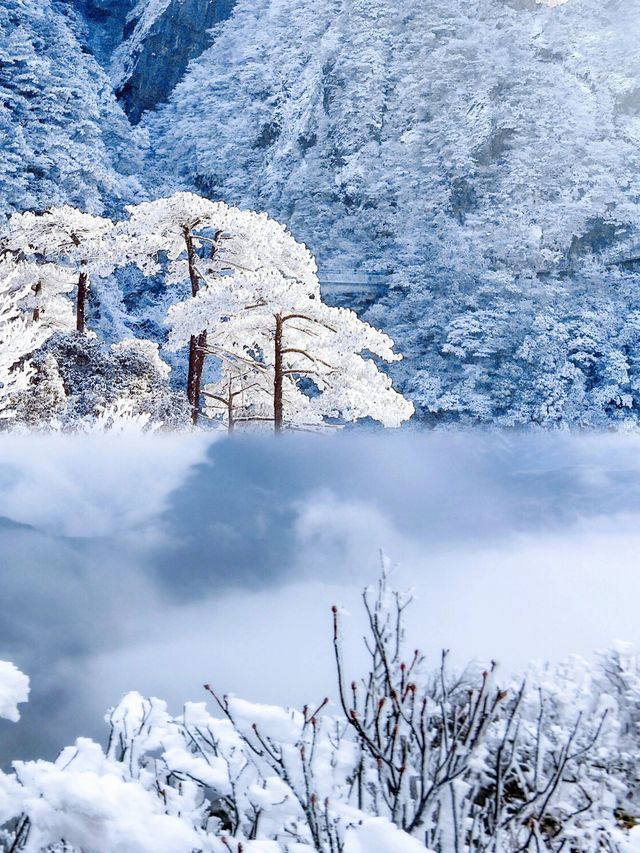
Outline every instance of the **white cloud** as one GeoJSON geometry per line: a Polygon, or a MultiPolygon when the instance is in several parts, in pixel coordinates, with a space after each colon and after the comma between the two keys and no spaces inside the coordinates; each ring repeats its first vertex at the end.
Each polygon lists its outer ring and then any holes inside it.
{"type": "Polygon", "coordinates": [[[4,435],[0,440],[0,515],[50,533],[73,537],[97,537],[129,532],[149,523],[162,511],[171,492],[181,484],[192,466],[203,460],[211,438],[196,433],[179,435],[58,435],[26,436],[4,435]]]}

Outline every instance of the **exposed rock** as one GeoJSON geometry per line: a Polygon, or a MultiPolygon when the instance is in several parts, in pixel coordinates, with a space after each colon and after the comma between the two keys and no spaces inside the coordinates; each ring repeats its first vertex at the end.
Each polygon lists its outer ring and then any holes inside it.
{"type": "Polygon", "coordinates": [[[78,13],[85,26],[85,40],[90,51],[104,68],[110,64],[112,54],[121,43],[126,20],[136,0],[63,0],[63,2],[78,13]]]}
{"type": "Polygon", "coordinates": [[[231,14],[235,0],[141,0],[128,16],[124,34],[126,40],[116,52],[112,72],[118,96],[131,120],[137,122],[143,113],[165,100],[182,77],[189,62],[201,54],[212,42],[211,29],[231,14]]]}

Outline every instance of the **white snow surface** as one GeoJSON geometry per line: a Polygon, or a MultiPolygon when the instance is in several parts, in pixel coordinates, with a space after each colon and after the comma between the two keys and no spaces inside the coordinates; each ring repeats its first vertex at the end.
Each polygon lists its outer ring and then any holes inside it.
{"type": "Polygon", "coordinates": [[[345,842],[344,853],[429,853],[423,845],[417,840],[400,831],[385,818],[367,818],[362,824],[347,831],[345,842]]]}

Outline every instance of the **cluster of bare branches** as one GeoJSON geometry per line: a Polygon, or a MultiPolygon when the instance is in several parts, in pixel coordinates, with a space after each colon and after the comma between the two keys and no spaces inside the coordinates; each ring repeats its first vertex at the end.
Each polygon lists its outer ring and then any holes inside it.
{"type": "Polygon", "coordinates": [[[596,751],[607,721],[608,707],[587,716],[584,709],[566,709],[558,696],[523,680],[504,689],[497,684],[496,663],[479,673],[471,667],[458,674],[451,672],[448,650],[443,651],[436,671],[425,674],[425,658],[419,650],[404,658],[404,614],[412,599],[389,589],[384,569],[376,590],[365,590],[363,597],[369,632],[365,640],[370,657],[369,673],[359,682],[345,683],[339,610],[333,607],[333,639],[341,708],[361,748],[351,787],[359,809],[388,816],[403,830],[424,840],[426,847],[442,853],[469,851],[571,851],[616,849],[601,830],[585,824],[600,813],[596,790],[610,768],[600,765],[596,751]]]}
{"type": "MultiPolygon", "coordinates": [[[[210,685],[204,685],[247,749],[254,767],[258,766],[263,785],[267,786],[267,779],[274,775],[284,783],[287,792],[284,796],[294,800],[302,820],[293,819],[283,830],[282,834],[299,843],[311,839],[314,849],[323,853],[341,853],[344,849],[340,817],[334,813],[329,792],[332,786],[327,778],[321,779],[323,761],[326,755],[317,756],[327,741],[336,753],[346,730],[341,722],[320,714],[329,702],[327,697],[313,711],[306,705],[301,713],[291,717],[293,737],[284,742],[264,732],[255,721],[248,730],[236,716],[228,697],[219,697],[210,685]]],[[[227,799],[227,822],[233,833],[242,827],[237,803],[227,799]]],[[[262,811],[253,805],[254,818],[248,838],[256,838],[262,811]]],[[[238,787],[238,775],[235,776],[234,789],[238,787]]],[[[247,762],[239,770],[240,775],[247,766],[247,762]]]]}

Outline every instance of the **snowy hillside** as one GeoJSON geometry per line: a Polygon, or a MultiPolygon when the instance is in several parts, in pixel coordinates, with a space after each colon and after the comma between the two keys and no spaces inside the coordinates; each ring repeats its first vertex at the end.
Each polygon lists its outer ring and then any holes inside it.
{"type": "Polygon", "coordinates": [[[172,96],[171,105],[150,122],[163,167],[228,201],[270,210],[311,246],[322,262],[396,270],[439,261],[458,274],[488,270],[541,274],[566,268],[574,258],[612,246],[622,257],[638,226],[639,107],[636,34],[640,21],[640,9],[614,0],[574,0],[560,7],[493,0],[486,2],[409,2],[400,15],[394,2],[258,2],[244,1],[217,34],[215,44],[197,60],[172,96]]]}
{"type": "Polygon", "coordinates": [[[638,245],[640,140],[637,32],[640,27],[640,8],[613,0],[571,0],[563,5],[526,2],[411,2],[398,11],[397,3],[278,2],[241,2],[208,51],[194,63],[167,106],[148,121],[162,174],[229,201],[267,210],[284,221],[318,256],[320,267],[381,271],[392,289],[388,299],[370,315],[396,336],[408,358],[396,373],[430,420],[593,424],[638,415],[636,280],[631,262],[638,245]]]}
{"type": "Polygon", "coordinates": [[[116,101],[108,76],[83,45],[86,34],[81,21],[67,6],[42,0],[6,0],[0,7],[0,214],[25,209],[42,209],[54,204],[71,203],[93,212],[101,211],[132,197],[139,185],[140,163],[126,117],[116,101]]]}

